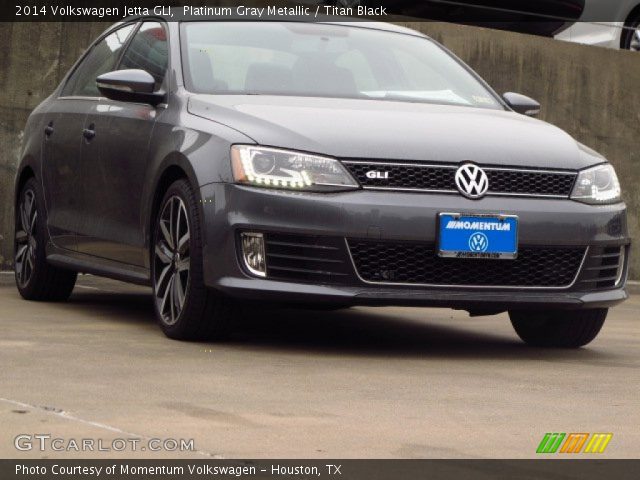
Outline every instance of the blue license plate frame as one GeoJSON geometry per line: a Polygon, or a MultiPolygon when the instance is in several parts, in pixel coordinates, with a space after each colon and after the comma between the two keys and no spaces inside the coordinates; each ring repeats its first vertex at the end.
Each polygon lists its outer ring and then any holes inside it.
{"type": "Polygon", "coordinates": [[[518,241],[519,219],[516,215],[497,214],[455,213],[439,213],[438,218],[438,256],[447,258],[514,260],[518,255],[518,241]]]}

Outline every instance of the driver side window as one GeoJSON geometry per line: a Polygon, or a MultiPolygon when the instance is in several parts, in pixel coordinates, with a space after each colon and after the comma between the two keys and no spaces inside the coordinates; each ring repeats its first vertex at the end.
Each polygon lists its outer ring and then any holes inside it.
{"type": "Polygon", "coordinates": [[[72,74],[62,91],[62,96],[72,96],[95,97],[101,96],[97,88],[96,82],[96,78],[102,74],[112,71],[115,67],[122,49],[135,26],[134,23],[123,27],[110,34],[92,48],[90,52],[85,56],[81,63],[72,74]]]}

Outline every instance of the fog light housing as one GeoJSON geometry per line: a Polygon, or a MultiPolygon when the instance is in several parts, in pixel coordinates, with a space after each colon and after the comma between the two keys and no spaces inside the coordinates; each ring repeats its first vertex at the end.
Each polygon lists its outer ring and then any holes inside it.
{"type": "Polygon", "coordinates": [[[250,232],[241,232],[241,242],[242,254],[245,266],[251,274],[261,277],[266,277],[266,259],[263,234],[250,232]]]}

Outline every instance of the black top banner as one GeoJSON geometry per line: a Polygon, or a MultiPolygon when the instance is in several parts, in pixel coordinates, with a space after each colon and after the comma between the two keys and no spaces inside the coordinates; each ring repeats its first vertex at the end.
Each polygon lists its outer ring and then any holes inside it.
{"type": "Polygon", "coordinates": [[[254,20],[278,18],[301,21],[316,21],[326,16],[338,16],[351,21],[366,20],[397,20],[399,16],[418,21],[444,21],[474,24],[548,23],[557,25],[562,23],[579,21],[596,22],[625,22],[631,13],[629,3],[613,1],[589,2],[585,0],[352,0],[301,0],[297,1],[275,0],[220,1],[212,0],[165,1],[161,0],[100,0],[96,1],[80,0],[15,0],[0,7],[0,20],[21,22],[64,21],[95,21],[114,22],[130,16],[160,16],[169,21],[187,20],[243,18],[247,20],[254,20]]]}

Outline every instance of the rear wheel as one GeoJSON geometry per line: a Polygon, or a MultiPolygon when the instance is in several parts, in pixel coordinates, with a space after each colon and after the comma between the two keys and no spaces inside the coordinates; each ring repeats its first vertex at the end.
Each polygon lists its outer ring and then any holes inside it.
{"type": "Polygon", "coordinates": [[[592,310],[556,311],[510,311],[509,313],[513,327],[521,339],[528,344],[535,346],[563,348],[578,348],[588,344],[598,335],[607,317],[608,309],[590,309],[592,310]]]}
{"type": "Polygon", "coordinates": [[[77,273],[55,267],[46,262],[46,245],[47,237],[45,212],[39,191],[38,184],[35,178],[30,178],[22,188],[16,207],[15,222],[15,277],[17,287],[22,297],[28,300],[41,301],[63,301],[68,299],[72,292],[77,278],[77,273]]]}
{"type": "Polygon", "coordinates": [[[155,231],[153,240],[152,273],[156,315],[159,323],[165,334],[170,338],[188,340],[222,339],[228,334],[230,321],[236,312],[236,307],[231,300],[208,289],[204,284],[202,250],[202,238],[199,214],[195,193],[186,180],[178,180],[169,187],[163,198],[155,223],[155,231]]]}

